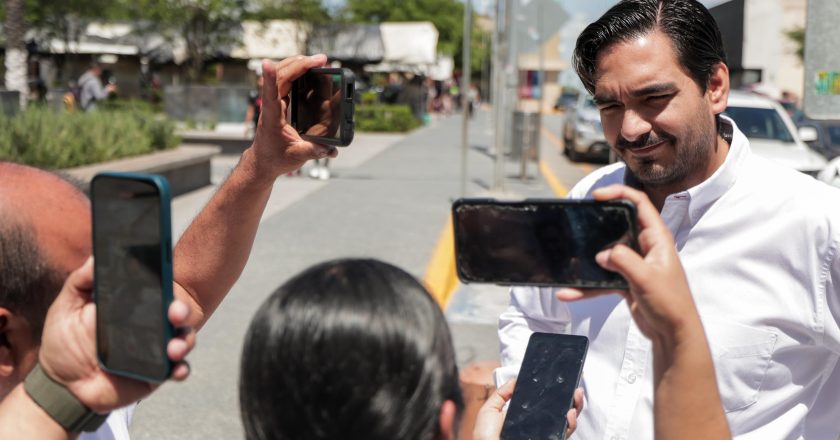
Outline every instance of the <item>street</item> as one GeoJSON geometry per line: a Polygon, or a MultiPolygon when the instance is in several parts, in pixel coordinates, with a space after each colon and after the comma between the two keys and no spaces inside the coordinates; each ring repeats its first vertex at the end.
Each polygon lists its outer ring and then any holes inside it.
{"type": "MultiPolygon", "coordinates": [[[[438,240],[447,224],[451,202],[460,196],[461,116],[456,115],[435,120],[429,125],[406,135],[357,134],[352,146],[342,150],[330,166],[333,177],[327,181],[309,179],[306,167],[301,177],[285,177],[278,179],[264,216],[249,261],[239,281],[199,334],[197,346],[190,358],[192,374],[184,384],[169,383],[137,407],[131,433],[133,439],[169,439],[242,438],[237,389],[241,347],[249,321],[263,300],[275,289],[294,274],[315,263],[339,257],[373,257],[398,265],[422,280],[427,273],[438,240]]],[[[481,111],[471,121],[468,161],[467,196],[550,197],[564,192],[596,165],[572,164],[561,155],[560,115],[545,115],[542,133],[540,165],[528,163],[528,178],[521,180],[519,162],[507,162],[503,194],[493,190],[493,158],[486,147],[491,144],[490,111],[481,111]]],[[[507,303],[507,290],[499,286],[457,286],[445,309],[455,340],[459,367],[476,360],[497,360],[496,319],[507,303]]],[[[173,202],[173,232],[179,236],[216,188],[208,187],[176,198],[173,202]]],[[[238,158],[222,155],[213,162],[213,181],[218,186],[238,158]]]]}

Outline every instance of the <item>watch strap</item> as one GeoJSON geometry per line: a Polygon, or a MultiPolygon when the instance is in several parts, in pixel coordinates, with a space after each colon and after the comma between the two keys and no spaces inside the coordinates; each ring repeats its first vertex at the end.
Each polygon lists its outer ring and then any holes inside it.
{"type": "Polygon", "coordinates": [[[38,363],[35,368],[29,373],[24,383],[24,389],[37,405],[41,407],[47,414],[69,432],[89,432],[96,431],[105,421],[110,413],[98,414],[83,404],[64,386],[47,375],[38,363]]]}

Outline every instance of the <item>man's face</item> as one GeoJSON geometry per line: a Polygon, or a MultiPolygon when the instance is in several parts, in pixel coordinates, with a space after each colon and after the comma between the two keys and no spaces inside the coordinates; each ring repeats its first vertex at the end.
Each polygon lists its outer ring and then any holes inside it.
{"type": "Polygon", "coordinates": [[[595,90],[595,100],[598,105],[606,138],[640,182],[649,186],[680,185],[707,172],[716,140],[715,115],[707,96],[679,63],[670,41],[664,34],[654,31],[642,37],[625,42],[619,42],[605,49],[598,57],[595,90]]]}

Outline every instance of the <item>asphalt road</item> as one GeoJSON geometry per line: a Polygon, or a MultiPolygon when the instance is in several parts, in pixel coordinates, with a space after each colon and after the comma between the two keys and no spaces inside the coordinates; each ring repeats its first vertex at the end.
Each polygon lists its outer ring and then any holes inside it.
{"type": "MultiPolygon", "coordinates": [[[[341,150],[340,157],[331,164],[333,178],[327,181],[312,180],[305,176],[279,178],[262,222],[248,265],[232,291],[199,334],[198,345],[191,356],[192,376],[183,384],[168,383],[138,406],[131,432],[133,439],[243,439],[238,407],[237,386],[241,345],[250,319],[267,296],[292,275],[317,262],[339,257],[358,256],[375,257],[395,264],[423,279],[437,240],[448,219],[451,202],[461,194],[461,117],[435,119],[431,124],[406,136],[358,134],[352,146],[341,150]]],[[[496,318],[507,302],[507,290],[495,286],[459,286],[446,308],[461,366],[476,360],[497,360],[496,318]]],[[[520,179],[520,163],[508,161],[505,168],[504,197],[549,197],[558,193],[557,185],[549,185],[546,172],[562,187],[569,188],[593,167],[570,164],[559,152],[560,117],[552,115],[544,118],[541,143],[542,168],[531,162],[526,179],[520,179]]],[[[501,195],[492,188],[494,156],[490,153],[491,126],[488,112],[478,113],[470,125],[471,147],[468,156],[467,196],[501,195]]],[[[179,235],[216,188],[208,187],[177,198],[173,203],[173,229],[179,235]]],[[[222,156],[214,161],[214,182],[218,184],[236,162],[236,157],[222,156]]]]}

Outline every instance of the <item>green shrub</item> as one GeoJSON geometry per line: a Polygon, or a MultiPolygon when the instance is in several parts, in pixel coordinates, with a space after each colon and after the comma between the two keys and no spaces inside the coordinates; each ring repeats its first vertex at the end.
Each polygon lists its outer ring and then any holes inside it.
{"type": "Polygon", "coordinates": [[[163,117],[144,110],[102,110],[88,113],[76,112],[56,112],[45,108],[32,107],[12,117],[0,117],[0,160],[7,160],[47,168],[66,168],[142,154],[174,147],[180,142],[174,132],[175,126],[163,117]]]}
{"type": "Polygon", "coordinates": [[[405,105],[374,104],[376,105],[361,105],[356,108],[355,115],[356,131],[378,132],[405,132],[416,128],[422,124],[416,119],[415,119],[409,107],[405,105]]]}

